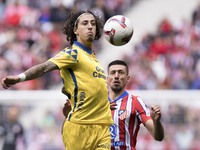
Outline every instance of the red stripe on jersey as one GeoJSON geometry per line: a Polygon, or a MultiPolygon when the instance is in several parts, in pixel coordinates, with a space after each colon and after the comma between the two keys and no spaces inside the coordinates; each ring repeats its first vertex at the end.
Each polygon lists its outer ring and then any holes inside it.
{"type": "Polygon", "coordinates": [[[138,132],[140,128],[139,124],[147,122],[145,121],[149,119],[150,119],[150,115],[149,117],[146,111],[147,108],[143,106],[147,106],[142,102],[144,101],[138,101],[138,96],[132,96],[132,114],[130,118],[130,121],[129,126],[132,126],[129,128],[129,132],[131,133],[132,130],[133,134],[130,134],[132,136],[131,139],[132,139],[131,141],[131,145],[134,145],[135,148],[136,145],[138,132]],[[130,122],[132,122],[133,120],[134,124],[130,122]],[[134,128],[135,125],[135,130],[134,128]],[[133,131],[134,129],[134,132],[133,131]]]}
{"type": "Polygon", "coordinates": [[[139,127],[140,123],[139,120],[133,115],[130,116],[129,126],[128,131],[129,129],[130,137],[130,145],[132,145],[131,150],[135,150],[135,149],[137,138],[138,133],[140,126],[139,127]]]}
{"type": "Polygon", "coordinates": [[[114,118],[114,110],[111,110],[112,117],[114,120],[113,116],[114,118]]]}
{"type": "Polygon", "coordinates": [[[138,107],[135,105],[136,98],[135,96],[131,96],[132,104],[131,113],[129,123],[129,128],[128,128],[130,135],[130,145],[132,145],[131,150],[135,150],[136,143],[137,137],[138,132],[140,127],[139,125],[140,125],[139,119],[137,117],[135,113],[135,109],[138,107]]]}

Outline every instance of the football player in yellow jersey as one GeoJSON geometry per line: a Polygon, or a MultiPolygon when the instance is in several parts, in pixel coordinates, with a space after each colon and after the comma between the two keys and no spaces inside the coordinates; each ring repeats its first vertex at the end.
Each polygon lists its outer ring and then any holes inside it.
{"type": "Polygon", "coordinates": [[[63,80],[64,86],[71,104],[72,108],[64,124],[63,131],[63,141],[67,150],[103,150],[110,149],[111,143],[111,139],[109,129],[110,126],[113,122],[111,114],[110,107],[108,100],[108,94],[106,82],[106,76],[102,67],[96,58],[92,49],[94,40],[100,39],[103,27],[103,22],[90,11],[82,11],[80,12],[71,12],[63,28],[63,32],[66,36],[66,39],[70,42],[71,46],[70,48],[66,48],[61,51],[54,57],[41,64],[32,67],[19,75],[7,76],[1,81],[3,87],[6,89],[15,84],[24,81],[35,79],[48,72],[59,69],[61,77],[63,80]]]}

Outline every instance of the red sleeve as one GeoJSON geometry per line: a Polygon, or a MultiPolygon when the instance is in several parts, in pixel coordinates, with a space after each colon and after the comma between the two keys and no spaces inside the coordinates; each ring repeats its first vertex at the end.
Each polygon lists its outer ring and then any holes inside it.
{"type": "Polygon", "coordinates": [[[136,111],[137,118],[144,124],[147,120],[151,119],[150,113],[150,109],[148,107],[143,101],[140,97],[133,96],[134,101],[133,99],[132,103],[133,102],[134,109],[135,107],[134,111],[136,111]]]}

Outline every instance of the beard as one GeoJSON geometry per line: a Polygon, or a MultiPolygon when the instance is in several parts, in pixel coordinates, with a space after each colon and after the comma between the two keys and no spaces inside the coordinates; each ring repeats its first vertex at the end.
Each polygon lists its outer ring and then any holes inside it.
{"type": "Polygon", "coordinates": [[[94,37],[90,36],[88,36],[87,39],[88,42],[93,42],[94,41],[94,37]]]}
{"type": "Polygon", "coordinates": [[[112,91],[115,93],[120,93],[122,90],[122,88],[118,86],[118,87],[113,86],[112,88],[111,86],[112,91]]]}

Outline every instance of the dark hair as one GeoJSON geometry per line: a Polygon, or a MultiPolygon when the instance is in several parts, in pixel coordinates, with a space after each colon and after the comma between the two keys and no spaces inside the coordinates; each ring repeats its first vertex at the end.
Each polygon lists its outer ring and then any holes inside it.
{"type": "Polygon", "coordinates": [[[77,25],[79,20],[76,19],[82,14],[85,13],[89,13],[93,15],[96,21],[96,31],[95,40],[99,39],[101,36],[103,28],[103,21],[98,17],[90,10],[86,10],[88,11],[81,11],[75,12],[77,11],[71,11],[69,15],[68,16],[67,20],[64,25],[62,29],[64,35],[65,33],[67,41],[69,41],[71,45],[72,45],[75,40],[77,40],[76,38],[76,34],[74,32],[75,23],[77,27],[77,25]]]}
{"type": "Polygon", "coordinates": [[[108,70],[110,67],[110,66],[115,65],[121,65],[125,66],[127,71],[127,76],[129,74],[129,70],[128,66],[126,62],[121,60],[115,60],[111,62],[110,62],[108,66],[108,70]]]}

